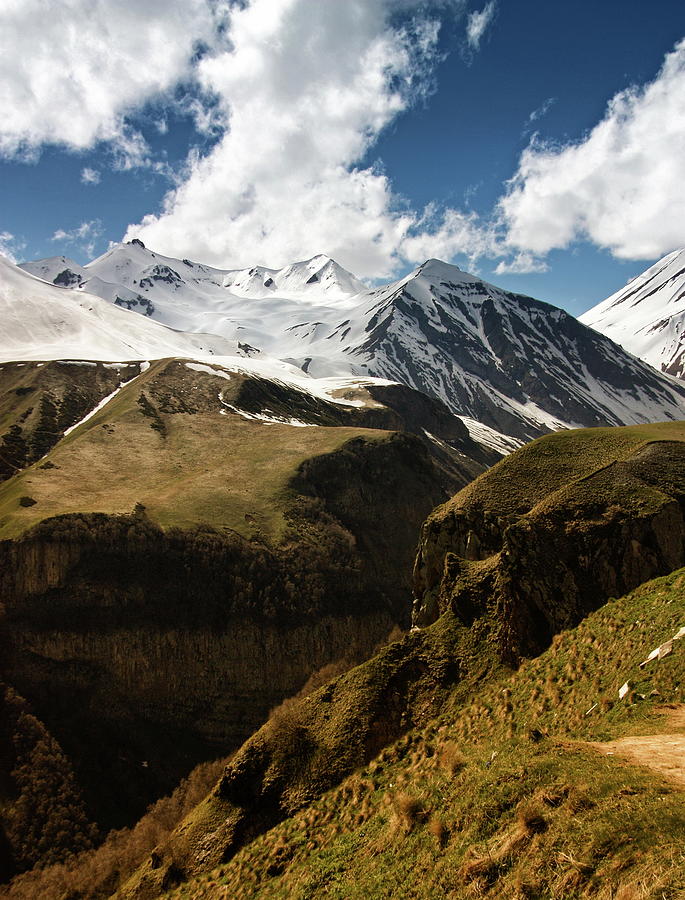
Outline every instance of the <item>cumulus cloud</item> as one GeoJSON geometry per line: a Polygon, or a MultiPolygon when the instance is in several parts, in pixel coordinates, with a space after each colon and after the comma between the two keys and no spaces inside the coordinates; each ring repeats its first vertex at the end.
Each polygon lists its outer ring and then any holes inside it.
{"type": "Polygon", "coordinates": [[[496,9],[496,4],[495,0],[490,0],[481,11],[475,11],[469,14],[466,29],[466,35],[469,46],[474,50],[478,50],[482,39],[487,29],[493,20],[496,9]]]}
{"type": "MultiPolygon", "coordinates": [[[[381,166],[363,162],[378,136],[395,118],[432,90],[441,18],[465,15],[465,0],[213,0],[54,0],[48,17],[40,15],[45,0],[24,0],[0,7],[0,97],[5,113],[0,119],[0,156],[31,159],[48,143],[80,152],[106,141],[112,151],[111,164],[123,172],[144,165],[174,182],[160,212],[130,226],[125,238],[139,236],[165,253],[193,257],[225,267],[260,261],[274,266],[325,251],[362,276],[382,277],[426,256],[480,255],[491,237],[473,215],[457,211],[415,210],[396,192],[381,166]],[[182,171],[172,171],[164,159],[154,158],[135,121],[147,109],[150,127],[163,131],[170,108],[192,117],[197,131],[214,142],[204,156],[191,149],[182,171]]],[[[56,233],[53,240],[77,244],[92,253],[100,226],[93,222],[56,233]]],[[[494,12],[494,1],[468,19],[470,39],[479,41],[494,12]]],[[[100,171],[85,167],[80,176],[84,184],[96,184],[100,171]]]]}
{"type": "Polygon", "coordinates": [[[26,246],[24,242],[8,231],[2,231],[0,234],[0,254],[4,256],[13,263],[17,263],[17,256],[26,246]]]}
{"type": "Polygon", "coordinates": [[[98,239],[102,236],[103,232],[102,222],[98,219],[83,222],[71,230],[57,229],[50,239],[52,241],[77,246],[85,253],[90,256],[94,254],[98,239]]]}
{"type": "Polygon", "coordinates": [[[164,93],[190,75],[194,56],[201,42],[210,45],[217,40],[217,17],[222,15],[223,4],[215,0],[119,0],[51,0],[47,15],[45,0],[23,0],[0,5],[0,155],[31,159],[46,142],[82,151],[100,140],[122,144],[120,160],[124,167],[145,157],[144,141],[125,121],[126,114],[164,93]]]}
{"type": "Polygon", "coordinates": [[[472,218],[450,210],[443,217],[410,210],[393,192],[389,178],[376,167],[362,167],[359,163],[384,128],[426,90],[438,52],[439,21],[424,11],[425,4],[382,0],[317,0],[252,0],[251,4],[232,8],[228,31],[230,49],[203,57],[197,71],[204,91],[217,99],[217,112],[228,124],[221,138],[206,157],[190,156],[185,180],[166,196],[161,214],[150,215],[128,229],[126,240],[136,236],[169,255],[189,255],[217,265],[239,266],[255,261],[277,266],[324,250],[363,277],[392,275],[400,260],[414,261],[422,254],[469,252],[484,242],[472,218]],[[400,26],[391,22],[392,13],[401,7],[405,14],[412,5],[416,17],[400,26]]]}
{"type": "Polygon", "coordinates": [[[685,238],[685,39],[669,54],[656,78],[645,86],[629,88],[615,95],[608,105],[604,118],[580,141],[559,147],[534,139],[520,159],[519,166],[499,207],[508,245],[526,253],[542,256],[555,248],[565,248],[578,239],[588,239],[623,259],[653,259],[683,245],[685,238]]]}
{"type": "Polygon", "coordinates": [[[531,254],[526,252],[520,252],[508,259],[504,259],[500,261],[494,271],[496,275],[509,274],[522,274],[541,273],[549,270],[549,266],[545,261],[535,257],[531,254]]]}
{"type": "Polygon", "coordinates": [[[101,176],[99,171],[85,166],[81,173],[81,183],[88,185],[90,184],[95,185],[100,184],[101,176]]]}
{"type": "Polygon", "coordinates": [[[400,246],[402,257],[411,263],[418,263],[432,257],[450,259],[457,255],[468,256],[470,266],[474,267],[480,257],[497,255],[499,251],[497,236],[493,228],[481,220],[476,213],[449,209],[440,213],[435,206],[429,206],[421,219],[414,226],[404,238],[400,246]]]}

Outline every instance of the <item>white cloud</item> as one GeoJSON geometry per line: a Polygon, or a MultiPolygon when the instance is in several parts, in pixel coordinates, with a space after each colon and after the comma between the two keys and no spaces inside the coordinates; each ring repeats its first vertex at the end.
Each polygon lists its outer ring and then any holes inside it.
{"type": "Polygon", "coordinates": [[[98,219],[83,222],[71,230],[57,229],[49,240],[77,246],[90,257],[94,254],[98,239],[102,236],[103,232],[102,222],[98,219]]]}
{"type": "Polygon", "coordinates": [[[166,196],[163,210],[128,228],[126,240],[139,235],[147,244],[171,255],[190,255],[215,265],[238,266],[258,262],[276,266],[323,251],[364,277],[391,275],[400,262],[445,251],[471,252],[473,241],[484,243],[471,218],[450,210],[441,222],[430,224],[426,215],[411,210],[395,195],[386,174],[373,167],[360,167],[360,161],[383,129],[426,90],[437,55],[438,21],[421,10],[426,4],[404,0],[316,0],[252,0],[251,4],[233,8],[228,33],[230,49],[206,56],[197,66],[203,90],[217,98],[215,115],[229,123],[221,138],[205,158],[190,156],[185,180],[166,196]],[[415,6],[416,19],[401,29],[390,25],[390,15],[400,7],[415,6]]]}
{"type": "Polygon", "coordinates": [[[466,31],[467,40],[470,47],[474,50],[478,50],[482,39],[487,29],[493,20],[496,9],[496,4],[495,0],[490,0],[481,11],[475,11],[469,14],[467,22],[466,31]]]}
{"type": "Polygon", "coordinates": [[[548,264],[543,260],[536,258],[531,254],[527,252],[519,252],[511,258],[500,261],[494,271],[496,275],[511,274],[522,274],[541,273],[549,270],[548,264]]]}
{"type": "Polygon", "coordinates": [[[125,115],[164,93],[190,74],[193,54],[199,41],[216,42],[216,20],[224,5],[214,0],[115,0],[53,0],[46,6],[45,0],[25,0],[0,4],[0,155],[29,158],[36,156],[41,146],[52,142],[78,151],[92,146],[98,139],[122,144],[121,161],[132,163],[146,151],[142,137],[125,125],[125,115]]]}
{"type": "Polygon", "coordinates": [[[26,245],[13,234],[8,231],[2,231],[0,234],[0,253],[13,263],[17,263],[17,256],[26,245]]]}
{"type": "MultiPolygon", "coordinates": [[[[461,17],[467,0],[147,0],[54,0],[48,16],[41,15],[45,0],[24,0],[0,6],[0,155],[34,159],[45,144],[56,144],[79,153],[103,141],[109,144],[115,169],[127,170],[144,165],[174,182],[160,213],[129,227],[126,238],[139,235],[149,244],[171,254],[193,257],[224,266],[261,262],[277,265],[325,251],[364,277],[393,275],[399,266],[431,255],[480,254],[491,238],[472,215],[456,211],[412,210],[380,168],[361,162],[384,128],[432,89],[441,16],[461,17]],[[192,150],[180,174],[163,159],[155,158],[134,121],[146,109],[151,128],[160,127],[171,109],[193,116],[197,130],[216,141],[205,157],[192,150]]],[[[75,229],[57,231],[54,239],[79,244],[89,253],[100,234],[88,233],[75,229]]],[[[82,182],[95,185],[99,171],[84,167],[82,182]]],[[[495,7],[490,2],[480,14],[484,31],[495,7]]]]}
{"type": "Polygon", "coordinates": [[[449,209],[440,214],[430,206],[426,213],[401,242],[398,251],[404,259],[415,264],[432,257],[451,259],[457,255],[466,255],[472,268],[476,262],[481,256],[492,256],[498,253],[496,235],[489,225],[481,222],[476,213],[466,213],[453,209],[449,209]]]}
{"type": "Polygon", "coordinates": [[[537,121],[546,115],[547,113],[556,102],[557,98],[553,97],[549,97],[538,107],[531,112],[528,118],[528,124],[531,124],[537,121]]]}
{"type": "Polygon", "coordinates": [[[500,202],[500,212],[509,246],[540,256],[555,248],[565,248],[578,239],[588,239],[623,259],[653,259],[685,244],[685,40],[681,40],[666,59],[654,82],[620,92],[610,101],[603,120],[579,142],[559,147],[533,140],[520,159],[518,171],[510,183],[507,195],[500,202]]]}
{"type": "Polygon", "coordinates": [[[81,182],[86,185],[90,184],[95,185],[100,184],[101,176],[99,171],[85,166],[81,173],[81,182]]]}

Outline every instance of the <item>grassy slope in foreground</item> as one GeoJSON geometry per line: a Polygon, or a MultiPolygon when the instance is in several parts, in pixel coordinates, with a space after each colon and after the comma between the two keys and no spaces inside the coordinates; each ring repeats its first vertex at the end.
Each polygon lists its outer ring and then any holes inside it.
{"type": "Polygon", "coordinates": [[[685,889],[685,810],[682,793],[647,769],[625,764],[620,758],[603,756],[584,742],[669,730],[662,712],[665,704],[684,701],[685,640],[675,643],[672,654],[641,669],[638,663],[685,624],[685,569],[643,585],[625,598],[610,601],[573,630],[560,634],[544,655],[523,664],[515,674],[494,676],[468,698],[456,691],[439,716],[386,749],[337,788],[246,847],[228,863],[168,894],[176,900],[246,898],[302,900],[320,895],[344,900],[389,897],[619,898],[629,900],[683,897],[685,889]],[[628,697],[619,701],[618,690],[627,679],[632,686],[628,697]]]}

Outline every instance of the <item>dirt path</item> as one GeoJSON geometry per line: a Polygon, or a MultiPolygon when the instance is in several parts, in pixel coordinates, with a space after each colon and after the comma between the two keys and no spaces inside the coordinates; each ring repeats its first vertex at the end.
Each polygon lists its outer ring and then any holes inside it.
{"type": "Polygon", "coordinates": [[[669,728],[674,732],[640,736],[630,736],[606,743],[591,742],[590,745],[606,755],[621,757],[632,763],[648,767],[685,789],[685,705],[663,708],[669,728]]]}

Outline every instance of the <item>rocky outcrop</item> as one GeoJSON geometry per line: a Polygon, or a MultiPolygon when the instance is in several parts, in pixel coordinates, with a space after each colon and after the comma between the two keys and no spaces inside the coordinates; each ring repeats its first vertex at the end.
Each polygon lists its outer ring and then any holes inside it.
{"type": "MultiPolygon", "coordinates": [[[[494,486],[503,477],[499,465],[431,516],[424,527],[414,572],[415,622],[424,626],[450,607],[466,625],[481,617],[490,620],[503,656],[511,660],[540,652],[557,632],[573,626],[612,596],[621,596],[646,580],[681,567],[685,561],[685,444],[666,440],[654,442],[638,442],[589,472],[571,472],[551,483],[547,494],[536,487],[534,501],[515,511],[505,499],[498,509],[494,486]]],[[[533,483],[542,476],[533,466],[517,474],[533,483]]],[[[606,439],[604,434],[587,432],[587,443],[606,439]]]]}

